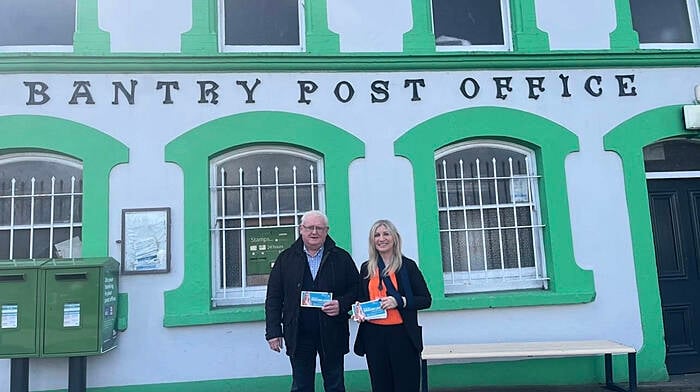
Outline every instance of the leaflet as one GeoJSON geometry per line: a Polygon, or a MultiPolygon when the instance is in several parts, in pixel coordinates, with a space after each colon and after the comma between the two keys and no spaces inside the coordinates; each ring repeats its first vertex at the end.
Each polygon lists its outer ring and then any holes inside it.
{"type": "Polygon", "coordinates": [[[305,307],[321,308],[324,304],[332,300],[332,293],[328,292],[302,291],[301,296],[300,306],[305,307]]]}
{"type": "Polygon", "coordinates": [[[363,302],[355,304],[352,308],[353,312],[353,317],[357,319],[359,315],[364,315],[364,319],[367,320],[384,319],[388,316],[386,310],[381,308],[381,302],[378,298],[377,300],[363,302]]]}

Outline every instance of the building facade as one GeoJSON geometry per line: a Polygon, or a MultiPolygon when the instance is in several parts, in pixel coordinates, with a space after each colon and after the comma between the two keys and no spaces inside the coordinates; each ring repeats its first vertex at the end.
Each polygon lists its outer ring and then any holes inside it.
{"type": "MultiPolygon", "coordinates": [[[[266,278],[275,253],[298,234],[298,219],[305,210],[322,209],[330,218],[330,235],[360,263],[367,257],[367,232],[375,219],[391,218],[404,236],[405,255],[417,260],[434,298],[432,309],[419,314],[426,344],[606,339],[637,347],[640,381],[663,380],[668,374],[700,372],[693,291],[698,279],[700,170],[692,108],[684,118],[683,105],[696,105],[695,86],[700,84],[700,15],[697,1],[599,0],[580,2],[553,0],[353,0],[169,0],[66,0],[50,2],[22,0],[0,5],[0,259],[112,256],[122,263],[120,316],[128,325],[114,350],[88,359],[88,387],[106,391],[286,390],[290,381],[288,358],[269,349],[264,339],[263,306],[266,278]],[[152,216],[165,211],[167,231],[151,232],[152,216]]],[[[602,358],[559,358],[516,362],[437,363],[429,367],[432,388],[517,384],[522,385],[602,382],[602,358]]],[[[67,385],[65,358],[31,359],[30,384],[32,391],[60,390],[67,385]]],[[[353,391],[370,390],[364,359],[350,353],[346,358],[348,388],[353,391]]],[[[8,383],[10,360],[0,360],[0,385],[8,383]]],[[[616,360],[617,374],[624,374],[626,360],[616,360]]]]}

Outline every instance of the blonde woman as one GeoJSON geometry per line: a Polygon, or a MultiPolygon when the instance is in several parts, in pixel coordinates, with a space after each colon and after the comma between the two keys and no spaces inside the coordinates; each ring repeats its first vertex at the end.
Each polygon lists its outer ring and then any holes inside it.
{"type": "Polygon", "coordinates": [[[379,300],[382,309],[386,310],[386,317],[377,319],[367,319],[363,316],[355,317],[360,324],[354,347],[355,354],[366,357],[373,392],[418,392],[420,384],[420,356],[423,346],[421,328],[418,324],[417,311],[431,307],[432,299],[422,274],[414,261],[404,256],[401,251],[401,238],[394,224],[387,220],[379,220],[372,225],[369,234],[369,259],[362,264],[360,272],[361,282],[358,297],[359,302],[379,300]]]}

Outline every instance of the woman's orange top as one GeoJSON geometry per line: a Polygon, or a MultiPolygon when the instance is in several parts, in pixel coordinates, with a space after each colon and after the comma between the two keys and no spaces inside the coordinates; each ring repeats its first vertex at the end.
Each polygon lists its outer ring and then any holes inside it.
{"type": "MultiPolygon", "coordinates": [[[[395,325],[404,323],[398,309],[389,309],[387,312],[387,318],[383,319],[368,320],[370,323],[382,325],[395,325]]],[[[369,292],[370,300],[373,300],[388,296],[386,286],[382,283],[382,290],[379,290],[379,275],[371,278],[369,282],[369,292]]],[[[395,274],[391,273],[389,276],[395,288],[397,286],[397,282],[395,274]]]]}

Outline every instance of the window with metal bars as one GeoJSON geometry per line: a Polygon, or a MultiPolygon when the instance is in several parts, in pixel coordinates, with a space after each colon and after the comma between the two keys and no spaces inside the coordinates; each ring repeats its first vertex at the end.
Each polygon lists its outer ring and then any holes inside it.
{"type": "Polygon", "coordinates": [[[541,223],[538,196],[538,182],[542,179],[537,175],[533,152],[515,145],[491,141],[480,141],[459,144],[440,150],[436,155],[436,172],[443,273],[446,294],[537,288],[545,288],[547,284],[542,236],[544,227],[541,223]]]}
{"type": "Polygon", "coordinates": [[[0,157],[0,259],[55,258],[81,257],[82,241],[82,166],[80,162],[62,156],[46,154],[14,154],[0,157]]]}
{"type": "Polygon", "coordinates": [[[264,303],[269,271],[276,256],[298,237],[298,224],[303,213],[309,210],[325,210],[323,163],[321,158],[300,150],[282,147],[266,146],[234,151],[211,161],[211,199],[212,207],[211,236],[213,260],[213,306],[264,303]]]}

